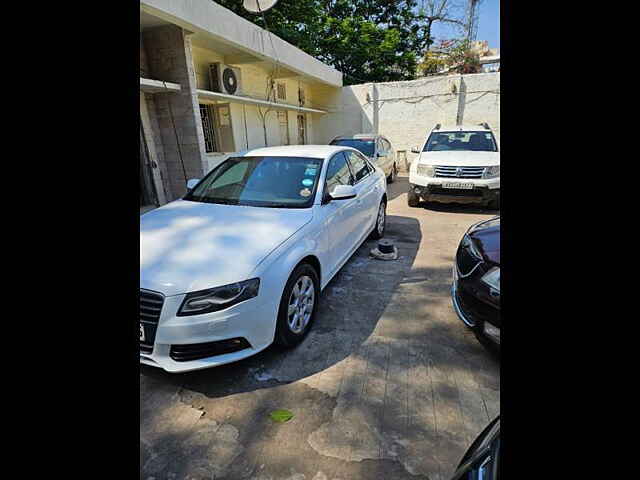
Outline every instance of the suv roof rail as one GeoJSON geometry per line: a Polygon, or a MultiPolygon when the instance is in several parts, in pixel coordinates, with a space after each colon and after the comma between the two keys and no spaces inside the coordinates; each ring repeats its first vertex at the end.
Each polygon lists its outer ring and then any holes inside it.
{"type": "Polygon", "coordinates": [[[441,128],[441,124],[439,122],[434,128],[434,130],[439,130],[441,128]]]}

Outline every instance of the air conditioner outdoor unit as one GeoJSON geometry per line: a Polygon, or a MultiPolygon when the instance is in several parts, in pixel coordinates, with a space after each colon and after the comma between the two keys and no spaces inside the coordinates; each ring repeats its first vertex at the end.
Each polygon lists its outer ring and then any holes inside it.
{"type": "Polygon", "coordinates": [[[234,95],[242,95],[241,80],[241,71],[237,68],[228,66],[219,62],[209,64],[209,74],[210,90],[216,92],[234,95]]]}

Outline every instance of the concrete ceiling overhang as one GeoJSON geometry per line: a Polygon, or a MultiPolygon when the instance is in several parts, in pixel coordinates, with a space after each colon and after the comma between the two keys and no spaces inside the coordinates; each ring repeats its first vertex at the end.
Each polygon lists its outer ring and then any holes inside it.
{"type": "Polygon", "coordinates": [[[140,0],[141,30],[167,24],[177,25],[193,34],[191,38],[194,45],[214,50],[225,56],[225,62],[231,64],[253,63],[278,64],[280,73],[277,77],[299,76],[308,80],[335,87],[342,87],[342,73],[323,63],[283,40],[210,0],[140,0]]]}

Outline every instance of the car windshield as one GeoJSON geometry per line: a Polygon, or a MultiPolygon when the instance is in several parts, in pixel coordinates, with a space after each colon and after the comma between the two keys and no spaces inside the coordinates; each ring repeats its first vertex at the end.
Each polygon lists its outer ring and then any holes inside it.
{"type": "Polygon", "coordinates": [[[345,146],[357,149],[358,150],[368,157],[373,157],[374,153],[375,145],[375,138],[368,138],[366,139],[337,139],[332,141],[331,145],[345,146]]]}
{"type": "Polygon", "coordinates": [[[474,131],[460,131],[456,132],[432,132],[425,146],[423,151],[480,151],[497,152],[497,146],[494,138],[492,132],[474,131]]]}
{"type": "Polygon", "coordinates": [[[185,196],[183,200],[210,203],[278,208],[307,208],[313,203],[322,164],[322,159],[300,157],[254,156],[252,157],[235,157],[229,158],[211,172],[185,196]]]}

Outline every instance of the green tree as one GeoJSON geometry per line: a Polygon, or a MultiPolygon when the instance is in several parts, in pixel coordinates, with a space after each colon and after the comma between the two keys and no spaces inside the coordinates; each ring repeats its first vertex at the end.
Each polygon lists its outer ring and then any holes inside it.
{"type": "Polygon", "coordinates": [[[466,39],[458,39],[442,40],[426,53],[423,58],[418,67],[419,72],[424,75],[430,75],[448,73],[457,73],[461,74],[478,73],[482,71],[478,54],[472,47],[470,42],[466,39]]]}
{"type": "MultiPolygon", "coordinates": [[[[311,55],[343,72],[345,84],[406,80],[415,79],[418,61],[433,40],[431,36],[431,23],[425,28],[429,19],[425,18],[429,12],[419,8],[417,0],[280,0],[276,6],[264,14],[268,29],[276,35],[311,55]]],[[[251,14],[243,9],[241,0],[216,0],[220,4],[241,16],[264,28],[265,24],[261,15],[251,14]]]]}

